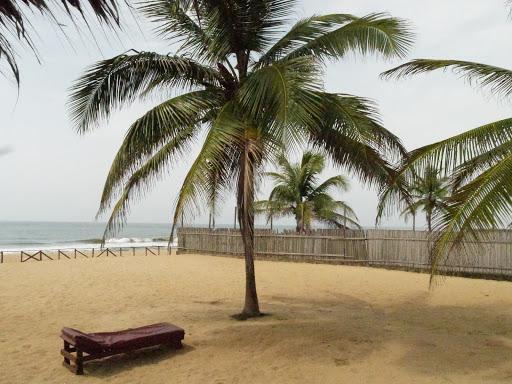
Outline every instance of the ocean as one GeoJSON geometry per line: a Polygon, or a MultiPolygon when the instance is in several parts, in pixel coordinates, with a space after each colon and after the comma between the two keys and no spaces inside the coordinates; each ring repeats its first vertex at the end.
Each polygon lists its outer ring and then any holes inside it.
{"type": "MultiPolygon", "coordinates": [[[[92,222],[30,222],[0,221],[0,251],[15,250],[33,250],[100,247],[105,224],[92,222]]],[[[130,223],[119,233],[115,237],[107,239],[106,247],[158,246],[167,246],[170,232],[170,224],[130,223]]]]}

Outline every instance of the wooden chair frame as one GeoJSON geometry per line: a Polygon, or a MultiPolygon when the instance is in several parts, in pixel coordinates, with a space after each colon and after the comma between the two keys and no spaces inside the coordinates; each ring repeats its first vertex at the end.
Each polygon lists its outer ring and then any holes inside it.
{"type": "Polygon", "coordinates": [[[84,363],[90,361],[123,354],[136,351],[166,345],[178,350],[182,348],[182,340],[174,340],[166,344],[158,344],[150,347],[126,349],[121,351],[96,353],[94,354],[89,354],[76,348],[71,340],[62,338],[64,339],[64,346],[60,353],[64,358],[63,365],[77,375],[84,375],[84,363]]]}

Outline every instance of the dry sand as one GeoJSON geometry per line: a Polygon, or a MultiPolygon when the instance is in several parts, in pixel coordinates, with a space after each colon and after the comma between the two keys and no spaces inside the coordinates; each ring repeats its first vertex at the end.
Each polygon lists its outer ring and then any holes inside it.
{"type": "Polygon", "coordinates": [[[512,283],[458,278],[449,278],[433,292],[428,292],[428,275],[355,267],[267,262],[257,262],[258,286],[262,308],[273,315],[252,321],[238,322],[228,316],[240,310],[243,293],[243,264],[242,260],[205,256],[186,255],[149,257],[142,256],[88,260],[0,264],[0,383],[7,383],[352,383],[512,383],[512,283]],[[86,365],[86,376],[74,376],[61,365],[59,330],[64,325],[88,331],[115,330],[163,321],[175,323],[186,329],[185,348],[178,352],[158,350],[86,365]]]}

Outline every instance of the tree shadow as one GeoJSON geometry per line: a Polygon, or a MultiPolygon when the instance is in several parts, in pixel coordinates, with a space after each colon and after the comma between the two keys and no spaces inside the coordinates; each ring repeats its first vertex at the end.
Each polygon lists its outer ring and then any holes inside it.
{"type": "Polygon", "coordinates": [[[265,309],[275,315],[243,323],[232,323],[226,327],[218,329],[208,336],[207,343],[216,345],[222,355],[222,349],[231,349],[234,345],[241,354],[269,357],[269,361],[284,364],[318,363],[341,367],[364,362],[373,354],[383,353],[391,359],[394,368],[407,370],[416,375],[432,376],[460,374],[473,375],[477,373],[484,376],[493,369],[493,378],[503,380],[512,378],[512,366],[510,359],[512,352],[512,313],[491,305],[469,306],[430,305],[427,295],[421,294],[402,302],[384,307],[375,305],[355,297],[337,294],[333,294],[327,299],[274,296],[264,298],[265,309]]]}
{"type": "Polygon", "coordinates": [[[103,378],[113,376],[121,372],[125,372],[137,367],[155,364],[174,357],[186,354],[196,349],[189,345],[183,344],[182,349],[176,349],[171,347],[163,346],[153,348],[149,348],[125,354],[117,355],[110,357],[85,363],[84,370],[85,375],[99,377],[103,378]]]}

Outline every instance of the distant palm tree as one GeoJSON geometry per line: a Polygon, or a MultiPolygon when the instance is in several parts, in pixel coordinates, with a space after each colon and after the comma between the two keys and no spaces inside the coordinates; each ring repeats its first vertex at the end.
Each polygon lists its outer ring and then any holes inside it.
{"type": "MultiPolygon", "coordinates": [[[[455,136],[415,150],[402,168],[398,179],[406,179],[419,172],[424,172],[430,166],[444,168],[446,173],[452,174],[454,190],[447,203],[448,208],[439,218],[436,228],[441,233],[437,239],[432,258],[432,273],[437,272],[437,267],[453,248],[463,244],[467,241],[474,241],[484,238],[490,229],[506,227],[512,219],[512,117],[475,128],[455,136]]],[[[387,78],[399,78],[440,69],[444,70],[451,69],[456,73],[469,81],[490,89],[493,94],[506,98],[512,97],[512,70],[474,62],[454,60],[417,59],[386,72],[382,75],[387,78]]],[[[400,193],[394,194],[396,201],[405,201],[400,193]]]]}
{"type": "Polygon", "coordinates": [[[105,234],[117,230],[124,222],[132,199],[139,197],[165,173],[168,165],[191,155],[191,144],[204,137],[203,144],[184,181],[175,206],[174,223],[184,210],[211,204],[212,196],[236,189],[239,222],[244,248],[246,267],[246,296],[241,318],[260,315],[254,271],[254,202],[255,188],[265,166],[274,161],[284,149],[309,143],[330,157],[336,165],[346,167],[366,183],[382,186],[390,179],[392,170],[388,163],[405,152],[398,139],[379,124],[374,106],[365,99],[343,94],[325,92],[322,81],[323,65],[327,60],[340,59],[350,52],[379,53],[385,57],[403,56],[411,43],[411,33],[403,21],[380,14],[373,14],[360,18],[346,14],[315,16],[300,20],[283,36],[282,31],[288,25],[296,4],[295,0],[197,0],[193,10],[187,11],[178,0],[154,0],[143,3],[141,10],[157,25],[161,36],[181,44],[177,55],[131,51],[93,65],[74,85],[70,105],[74,123],[80,133],[88,132],[118,107],[125,107],[139,97],[158,94],[168,98],[131,125],[113,163],[106,182],[100,206],[100,213],[108,210],[117,197],[105,234]]]}
{"type": "Polygon", "coordinates": [[[418,208],[414,203],[410,203],[412,204],[406,206],[399,215],[403,217],[407,223],[409,217],[413,218],[412,219],[412,224],[414,233],[416,230],[416,216],[418,212],[418,208]]]}
{"type": "Polygon", "coordinates": [[[425,213],[428,231],[432,232],[432,220],[435,213],[439,214],[445,212],[447,208],[447,200],[450,192],[448,178],[440,176],[440,171],[432,167],[428,167],[424,175],[421,177],[416,176],[411,187],[411,191],[412,203],[404,211],[410,214],[416,214],[418,210],[422,209],[425,213]]]}
{"type": "Polygon", "coordinates": [[[346,191],[349,185],[347,179],[342,175],[333,176],[320,184],[318,178],[325,168],[325,155],[308,151],[303,154],[301,163],[291,164],[285,156],[281,155],[277,161],[279,168],[277,172],[270,172],[266,173],[274,182],[274,187],[268,200],[255,202],[256,212],[265,213],[268,219],[287,216],[295,216],[297,233],[304,233],[311,230],[311,225],[313,220],[335,227],[342,228],[349,224],[352,226],[359,227],[355,213],[345,202],[336,200],[329,194],[335,190],[346,191]]]}

